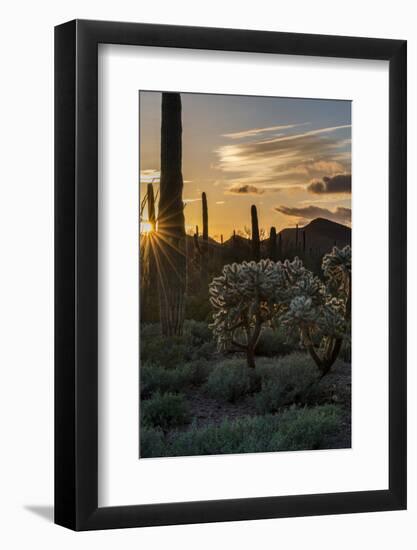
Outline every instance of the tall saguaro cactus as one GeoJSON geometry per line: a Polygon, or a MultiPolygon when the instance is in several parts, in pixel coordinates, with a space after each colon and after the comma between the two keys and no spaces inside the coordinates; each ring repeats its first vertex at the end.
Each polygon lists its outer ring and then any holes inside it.
{"type": "Polygon", "coordinates": [[[186,283],[186,268],[185,225],[182,195],[183,188],[182,165],[182,138],[181,99],[179,93],[162,93],[161,152],[160,194],[159,199],[157,252],[158,256],[158,288],[160,307],[160,315],[162,334],[166,336],[181,335],[183,326],[186,283]]]}
{"type": "Polygon", "coordinates": [[[203,192],[202,195],[202,208],[203,230],[202,236],[203,240],[203,244],[204,242],[205,246],[208,242],[208,214],[207,197],[205,192],[203,192]]]}
{"type": "Polygon", "coordinates": [[[270,260],[276,261],[276,246],[277,236],[276,229],[275,227],[271,227],[270,231],[268,251],[268,256],[270,260]]]}
{"type": "Polygon", "coordinates": [[[257,212],[257,209],[255,205],[251,205],[251,212],[252,234],[252,259],[256,262],[260,260],[260,245],[259,228],[257,212]]]}
{"type": "Polygon", "coordinates": [[[207,197],[204,191],[202,194],[202,219],[203,223],[202,240],[202,246],[201,269],[202,279],[205,285],[207,283],[208,267],[208,212],[207,197]]]}

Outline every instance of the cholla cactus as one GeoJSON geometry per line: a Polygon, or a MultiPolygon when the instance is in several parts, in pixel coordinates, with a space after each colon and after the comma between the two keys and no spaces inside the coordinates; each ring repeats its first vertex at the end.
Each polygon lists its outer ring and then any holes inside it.
{"type": "Polygon", "coordinates": [[[345,316],[348,323],[350,322],[351,312],[351,247],[348,245],[341,249],[334,247],[331,253],[324,256],[322,263],[322,269],[327,281],[328,291],[345,302],[346,314],[345,316]]]}
{"type": "Polygon", "coordinates": [[[283,324],[290,333],[298,332],[301,343],[309,352],[323,376],[328,373],[339,353],[343,339],[349,331],[350,317],[350,294],[351,252],[349,247],[340,250],[335,247],[331,253],[326,255],[323,260],[323,271],[326,278],[326,284],[305,267],[300,259],[296,258],[291,262],[287,260],[283,263],[269,260],[224,266],[221,276],[214,279],[210,285],[210,300],[215,311],[211,327],[221,350],[233,346],[246,352],[249,367],[255,367],[254,355],[262,327],[266,322],[272,325],[283,324]]]}
{"type": "Polygon", "coordinates": [[[262,260],[258,262],[251,261],[240,264],[225,265],[220,276],[213,279],[209,287],[211,304],[215,310],[213,317],[213,322],[210,326],[217,340],[219,349],[227,349],[232,346],[241,350],[246,351],[248,366],[255,367],[254,354],[263,325],[279,314],[280,306],[286,301],[282,293],[286,287],[284,266],[279,262],[276,263],[270,260],[262,260]]]}
{"type": "Polygon", "coordinates": [[[322,282],[309,271],[297,266],[291,279],[294,296],[290,302],[287,312],[283,315],[281,320],[289,330],[299,329],[301,344],[308,350],[320,371],[322,376],[328,373],[337,358],[344,338],[350,331],[351,301],[351,248],[347,246],[342,250],[334,247],[331,253],[324,256],[322,264],[322,268],[326,279],[326,285],[322,282]]]}

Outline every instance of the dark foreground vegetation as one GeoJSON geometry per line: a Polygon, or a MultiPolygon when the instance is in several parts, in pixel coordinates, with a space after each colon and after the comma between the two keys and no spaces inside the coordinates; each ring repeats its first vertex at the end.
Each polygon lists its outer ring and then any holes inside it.
{"type": "Polygon", "coordinates": [[[350,447],[350,364],[342,360],[349,357],[349,349],[343,349],[331,373],[319,380],[317,368],[307,352],[298,350],[299,346],[289,343],[284,333],[265,329],[261,335],[256,352],[256,369],[248,368],[244,354],[238,353],[223,354],[218,352],[210,330],[206,322],[186,321],[182,337],[161,338],[159,324],[143,324],[141,335],[141,365],[140,380],[141,407],[140,454],[141,458],[152,457],[304,450],[350,447]]]}

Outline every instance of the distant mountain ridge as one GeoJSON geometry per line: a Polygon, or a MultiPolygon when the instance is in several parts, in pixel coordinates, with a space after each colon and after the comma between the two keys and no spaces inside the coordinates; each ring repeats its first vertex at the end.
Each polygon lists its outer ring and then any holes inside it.
{"type": "MultiPolygon", "coordinates": [[[[315,251],[318,249],[323,252],[329,250],[334,246],[343,247],[351,243],[351,228],[347,226],[332,221],[325,218],[316,218],[304,227],[298,227],[298,247],[303,246],[303,233],[305,233],[306,246],[306,251],[312,250],[315,251]]],[[[282,242],[284,248],[295,247],[296,243],[296,238],[297,228],[287,228],[280,231],[282,242]]]]}
{"type": "MultiPolygon", "coordinates": [[[[311,248],[315,250],[319,248],[322,251],[326,251],[335,246],[343,247],[351,243],[351,228],[336,222],[323,218],[316,218],[303,227],[298,227],[298,246],[303,247],[303,232],[305,233],[306,239],[306,252],[311,248]]],[[[297,228],[284,228],[277,235],[277,243],[281,234],[283,248],[295,248],[297,228]]],[[[236,234],[235,239],[236,245],[242,247],[246,246],[250,243],[250,239],[236,234]]],[[[224,246],[232,246],[234,240],[233,236],[224,242],[224,246]]],[[[269,240],[269,234],[261,242],[261,247],[267,246],[269,240]]]]}

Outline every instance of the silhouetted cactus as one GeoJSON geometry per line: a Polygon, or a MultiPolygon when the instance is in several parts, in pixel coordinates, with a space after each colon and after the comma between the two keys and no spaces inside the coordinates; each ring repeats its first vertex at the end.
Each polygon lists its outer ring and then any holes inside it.
{"type": "Polygon", "coordinates": [[[251,209],[251,218],[252,230],[251,234],[252,240],[251,238],[252,246],[252,259],[255,261],[260,261],[260,244],[259,229],[257,211],[256,206],[252,204],[251,209]]]}
{"type": "Polygon", "coordinates": [[[296,228],[295,241],[295,246],[297,252],[298,249],[299,233],[299,229],[298,224],[296,224],[296,228]]]}
{"type": "Polygon", "coordinates": [[[203,230],[202,237],[204,245],[206,247],[207,247],[208,239],[208,214],[207,197],[205,192],[203,192],[202,195],[202,208],[203,230]]]}
{"type": "Polygon", "coordinates": [[[276,261],[276,253],[277,239],[276,228],[271,226],[270,233],[268,247],[268,257],[272,260],[276,261]]]}
{"type": "Polygon", "coordinates": [[[182,195],[183,187],[182,168],[182,140],[181,99],[179,93],[162,93],[161,142],[161,165],[160,188],[158,222],[158,249],[162,249],[158,255],[158,291],[159,295],[161,328],[163,336],[181,335],[183,326],[186,283],[186,264],[185,225],[182,195]]]}
{"type": "Polygon", "coordinates": [[[205,285],[207,281],[208,271],[208,257],[209,253],[208,230],[208,210],[206,193],[204,191],[202,194],[202,208],[203,230],[202,237],[203,238],[199,239],[198,225],[196,225],[196,232],[193,237],[195,249],[198,256],[198,260],[200,267],[201,276],[203,285],[205,285]]]}
{"type": "Polygon", "coordinates": [[[306,233],[304,229],[302,233],[303,237],[303,253],[305,256],[306,246],[306,233]]]}
{"type": "Polygon", "coordinates": [[[147,184],[147,191],[148,213],[148,220],[150,224],[150,228],[152,232],[156,230],[156,224],[155,203],[153,187],[152,183],[147,184]]]}
{"type": "Polygon", "coordinates": [[[281,231],[278,235],[278,260],[282,260],[283,258],[283,252],[282,239],[282,235],[281,231]]]}

